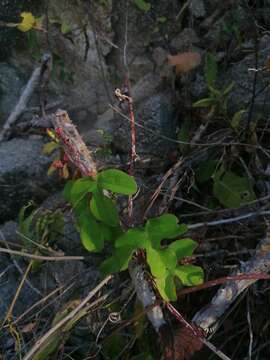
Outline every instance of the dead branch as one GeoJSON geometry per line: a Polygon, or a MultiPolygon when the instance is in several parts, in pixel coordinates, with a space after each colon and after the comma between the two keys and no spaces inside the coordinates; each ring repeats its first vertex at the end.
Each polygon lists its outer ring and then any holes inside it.
{"type": "Polygon", "coordinates": [[[20,251],[13,250],[5,248],[0,247],[0,253],[5,253],[14,255],[18,255],[23,257],[28,258],[35,260],[46,261],[71,261],[75,260],[76,261],[86,259],[82,256],[46,256],[38,255],[20,251]]]}
{"type": "Polygon", "coordinates": [[[55,115],[52,119],[52,123],[59,139],[63,147],[65,153],[68,158],[80,171],[82,175],[87,176],[96,177],[97,173],[96,165],[89,150],[86,146],[84,142],[78,132],[76,128],[72,123],[66,111],[58,110],[55,115]]]}
{"type": "Polygon", "coordinates": [[[155,294],[153,290],[150,286],[146,278],[144,268],[143,270],[143,265],[140,265],[135,262],[131,262],[129,266],[129,272],[138,298],[143,305],[144,309],[151,307],[146,313],[149,320],[153,326],[158,333],[162,327],[166,325],[166,323],[160,306],[158,305],[152,307],[153,304],[157,303],[157,299],[155,294]]]}
{"type": "MultiPolygon", "coordinates": [[[[207,335],[210,331],[215,333],[221,322],[221,318],[235,301],[243,291],[244,291],[258,280],[253,278],[254,279],[248,279],[237,281],[229,281],[222,286],[220,288],[215,295],[208,306],[198,312],[193,318],[193,322],[198,326],[204,330],[207,335]]],[[[266,273],[270,271],[270,234],[269,228],[265,238],[261,240],[257,247],[255,255],[249,261],[242,263],[239,269],[231,275],[246,274],[266,273]]]]}
{"type": "Polygon", "coordinates": [[[48,62],[51,62],[51,54],[44,54],[42,58],[41,63],[38,67],[35,68],[26,86],[21,95],[17,104],[12,112],[6,121],[0,134],[0,141],[2,141],[11,127],[25,110],[30,99],[34,91],[39,84],[42,73],[46,67],[48,62]]]}

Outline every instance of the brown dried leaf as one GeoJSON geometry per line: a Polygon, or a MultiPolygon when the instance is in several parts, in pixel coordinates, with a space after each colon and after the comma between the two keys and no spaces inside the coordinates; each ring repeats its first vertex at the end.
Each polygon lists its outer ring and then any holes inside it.
{"type": "Polygon", "coordinates": [[[188,72],[197,67],[201,62],[201,55],[197,52],[183,52],[185,53],[181,53],[174,55],[168,55],[168,64],[175,67],[176,74],[179,74],[188,72]]]}
{"type": "Polygon", "coordinates": [[[190,360],[194,354],[202,349],[203,344],[199,336],[195,336],[193,332],[189,329],[185,327],[176,330],[173,339],[173,343],[168,343],[164,350],[161,360],[190,360]]]}

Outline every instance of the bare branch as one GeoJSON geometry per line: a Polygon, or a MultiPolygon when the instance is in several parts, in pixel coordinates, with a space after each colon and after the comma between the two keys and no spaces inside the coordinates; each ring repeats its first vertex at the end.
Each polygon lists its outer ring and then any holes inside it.
{"type": "Polygon", "coordinates": [[[28,103],[40,81],[43,72],[49,62],[51,62],[51,54],[44,54],[42,58],[42,62],[39,66],[35,68],[25,88],[21,95],[17,104],[5,123],[2,130],[0,134],[0,141],[2,141],[12,126],[26,109],[28,103]]]}
{"type": "MultiPolygon", "coordinates": [[[[258,280],[253,278],[254,279],[248,279],[236,281],[228,281],[218,290],[208,306],[198,312],[193,318],[193,322],[207,333],[216,331],[219,326],[221,318],[242,292],[258,280]]],[[[241,264],[240,268],[231,275],[244,274],[257,274],[270,272],[270,254],[269,250],[270,242],[269,231],[265,238],[261,240],[257,247],[256,252],[253,258],[246,262],[241,264]]]]}

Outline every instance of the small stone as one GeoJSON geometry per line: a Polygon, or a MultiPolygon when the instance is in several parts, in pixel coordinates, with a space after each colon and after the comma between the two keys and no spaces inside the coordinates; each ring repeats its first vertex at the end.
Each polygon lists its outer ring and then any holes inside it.
{"type": "Polygon", "coordinates": [[[202,18],[206,16],[206,12],[204,2],[203,0],[191,0],[189,4],[189,9],[193,16],[197,18],[202,18]]]}

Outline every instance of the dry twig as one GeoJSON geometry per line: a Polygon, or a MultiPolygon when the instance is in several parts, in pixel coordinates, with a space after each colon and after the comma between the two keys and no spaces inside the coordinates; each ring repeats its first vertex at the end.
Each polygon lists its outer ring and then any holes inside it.
{"type": "MultiPolygon", "coordinates": [[[[206,334],[210,332],[215,332],[219,326],[221,321],[221,318],[244,290],[245,290],[258,280],[254,278],[236,281],[229,281],[221,287],[213,298],[208,306],[201,310],[194,316],[193,321],[196,325],[204,330],[206,334]]],[[[268,230],[266,237],[262,239],[257,247],[256,253],[253,258],[246,262],[241,264],[240,268],[232,275],[243,274],[258,274],[270,272],[270,234],[268,230]]]]}
{"type": "Polygon", "coordinates": [[[0,141],[2,141],[10,129],[11,127],[26,109],[28,103],[33,94],[41,79],[42,74],[46,68],[47,64],[51,62],[51,58],[52,58],[50,54],[44,54],[42,58],[41,63],[38,67],[35,68],[25,88],[21,95],[17,104],[12,112],[6,121],[0,134],[0,141]]]}

